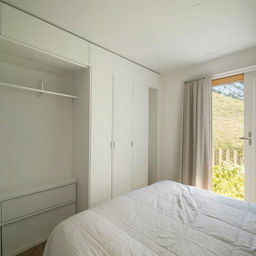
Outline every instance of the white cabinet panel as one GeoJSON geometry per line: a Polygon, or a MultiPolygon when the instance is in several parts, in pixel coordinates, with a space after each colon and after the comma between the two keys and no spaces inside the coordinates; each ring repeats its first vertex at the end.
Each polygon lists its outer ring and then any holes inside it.
{"type": "Polygon", "coordinates": [[[75,183],[71,185],[65,186],[58,188],[50,190],[32,194],[5,201],[2,202],[2,222],[6,222],[20,217],[23,217],[42,210],[58,205],[68,202],[75,201],[76,197],[76,188],[75,183]]]}
{"type": "Polygon", "coordinates": [[[157,89],[159,85],[159,74],[156,73],[144,68],[140,66],[135,64],[134,67],[134,79],[143,83],[147,84],[148,87],[151,88],[157,89]]]}
{"type": "Polygon", "coordinates": [[[2,11],[1,30],[2,36],[16,41],[31,47],[39,49],[60,57],[79,63],[83,65],[88,66],[88,42],[69,33],[32,16],[25,13],[7,5],[2,4],[2,11]]]}
{"type": "Polygon", "coordinates": [[[26,219],[12,223],[2,227],[2,248],[3,256],[11,255],[15,255],[37,244],[46,240],[53,229],[57,224],[71,216],[75,214],[75,204],[69,204],[71,205],[64,206],[26,219]]]}
{"type": "Polygon", "coordinates": [[[114,74],[113,79],[113,143],[114,143],[112,163],[112,196],[114,197],[123,194],[132,190],[132,149],[131,145],[132,131],[132,82],[130,78],[125,78],[114,74]]]}
{"type": "Polygon", "coordinates": [[[149,89],[147,85],[137,81],[134,81],[133,90],[133,138],[134,142],[133,151],[133,189],[137,189],[148,185],[148,129],[149,131],[148,124],[148,105],[149,99],[148,92],[149,94],[149,89]]]}
{"type": "Polygon", "coordinates": [[[146,186],[148,183],[148,116],[149,87],[156,87],[157,75],[154,73],[134,65],[130,62],[93,45],[90,45],[91,61],[91,111],[90,150],[89,205],[91,207],[117,196],[138,188],[146,186]],[[112,151],[110,146],[112,140],[112,151]],[[135,143],[132,148],[132,141],[135,143]]]}
{"type": "MultiPolygon", "coordinates": [[[[1,16],[2,14],[2,4],[0,1],[0,34],[1,34],[2,20],[1,16]]],[[[1,254],[1,249],[0,251],[0,256],[1,254]]]]}
{"type": "Polygon", "coordinates": [[[148,148],[149,146],[148,155],[148,176],[149,174],[148,180],[148,184],[152,184],[158,181],[158,93],[157,89],[149,89],[149,137],[148,148]]]}
{"type": "Polygon", "coordinates": [[[90,160],[89,195],[89,206],[92,207],[107,200],[111,200],[111,149],[110,145],[112,137],[112,87],[111,54],[108,52],[98,47],[91,45],[91,116],[90,120],[91,124],[90,134],[91,138],[90,145],[90,160]]]}

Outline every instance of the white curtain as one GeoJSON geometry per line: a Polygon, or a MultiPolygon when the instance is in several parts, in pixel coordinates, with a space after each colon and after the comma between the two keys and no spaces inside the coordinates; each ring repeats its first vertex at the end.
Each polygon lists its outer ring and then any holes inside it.
{"type": "Polygon", "coordinates": [[[212,167],[211,158],[211,116],[212,112],[211,101],[211,83],[210,79],[203,78],[197,80],[186,82],[185,85],[183,112],[182,144],[181,167],[181,175],[182,183],[199,187],[205,189],[211,189],[211,171],[212,167]]]}

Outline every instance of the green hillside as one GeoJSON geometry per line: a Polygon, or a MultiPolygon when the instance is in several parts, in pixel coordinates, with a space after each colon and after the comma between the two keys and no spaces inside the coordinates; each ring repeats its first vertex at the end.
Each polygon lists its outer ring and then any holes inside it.
{"type": "Polygon", "coordinates": [[[212,119],[213,125],[213,145],[215,149],[221,148],[226,149],[236,149],[237,151],[241,151],[243,147],[243,141],[238,138],[243,136],[244,122],[244,101],[239,99],[226,96],[220,94],[215,92],[214,91],[212,95],[213,121],[212,119]]]}
{"type": "MultiPolygon", "coordinates": [[[[219,148],[226,149],[235,149],[243,155],[243,141],[238,138],[243,136],[244,122],[244,101],[238,98],[234,98],[220,94],[216,92],[213,92],[213,121],[213,146],[217,151],[219,148]]],[[[231,161],[227,161],[225,160],[213,166],[212,179],[212,190],[217,193],[226,196],[236,198],[242,200],[244,199],[244,170],[243,165],[237,164],[231,161]]]]}

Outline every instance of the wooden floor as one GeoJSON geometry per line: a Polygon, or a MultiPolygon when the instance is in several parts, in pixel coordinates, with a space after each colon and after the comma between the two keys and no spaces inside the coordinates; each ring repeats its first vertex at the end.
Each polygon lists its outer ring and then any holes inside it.
{"type": "Polygon", "coordinates": [[[43,254],[46,242],[42,243],[22,253],[17,255],[18,256],[42,256],[43,254]]]}

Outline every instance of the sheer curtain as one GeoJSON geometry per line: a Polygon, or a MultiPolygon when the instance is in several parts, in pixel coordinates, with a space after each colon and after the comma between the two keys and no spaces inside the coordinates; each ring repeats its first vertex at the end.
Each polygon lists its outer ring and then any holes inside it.
{"type": "Polygon", "coordinates": [[[205,189],[211,189],[211,171],[212,167],[211,158],[211,116],[212,112],[211,103],[211,80],[206,78],[196,80],[185,83],[183,114],[182,140],[181,171],[181,179],[182,183],[199,187],[205,189]]]}

